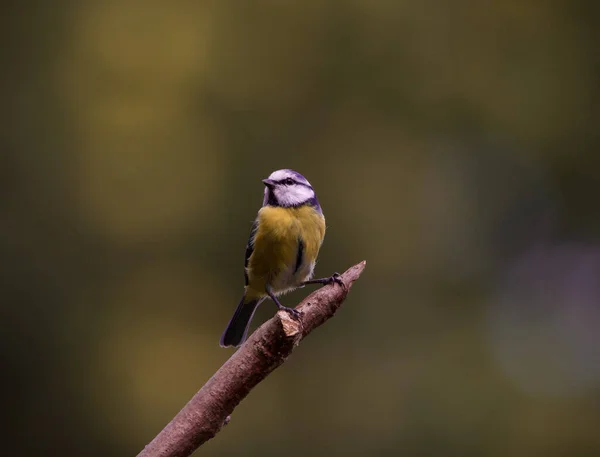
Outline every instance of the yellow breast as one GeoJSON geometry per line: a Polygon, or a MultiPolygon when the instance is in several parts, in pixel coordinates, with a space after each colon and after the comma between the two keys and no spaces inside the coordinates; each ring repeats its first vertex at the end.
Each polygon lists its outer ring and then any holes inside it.
{"type": "Polygon", "coordinates": [[[268,206],[262,207],[258,214],[258,226],[254,239],[254,250],[249,260],[248,267],[248,275],[249,281],[247,294],[258,296],[265,296],[265,287],[268,283],[275,292],[280,292],[296,287],[310,276],[325,234],[325,218],[310,206],[306,205],[296,208],[287,208],[268,206]],[[303,258],[302,265],[296,270],[299,240],[303,243],[303,258]]]}

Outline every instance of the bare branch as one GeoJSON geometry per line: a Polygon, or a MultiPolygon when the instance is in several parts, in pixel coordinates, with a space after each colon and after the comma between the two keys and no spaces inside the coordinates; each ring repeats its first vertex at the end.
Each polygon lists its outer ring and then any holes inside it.
{"type": "Polygon", "coordinates": [[[309,295],[296,308],[302,312],[299,320],[295,320],[282,310],[255,331],[250,337],[205,384],[163,430],[139,453],[137,457],[181,457],[188,456],[202,444],[216,435],[223,426],[227,424],[234,409],[249,392],[271,372],[284,362],[303,338],[334,315],[345,299],[348,291],[361,274],[367,264],[363,261],[347,270],[341,277],[346,287],[344,288],[335,283],[321,288],[309,295]]]}

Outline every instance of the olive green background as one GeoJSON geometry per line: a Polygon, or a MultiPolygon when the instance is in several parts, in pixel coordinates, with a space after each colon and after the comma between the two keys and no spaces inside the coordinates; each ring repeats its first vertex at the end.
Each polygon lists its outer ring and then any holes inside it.
{"type": "MultiPolygon", "coordinates": [[[[292,168],[304,174],[316,189],[329,224],[316,275],[326,276],[366,258],[369,266],[336,317],[309,337],[287,363],[259,385],[236,410],[229,425],[197,454],[209,456],[408,456],[571,457],[600,455],[600,165],[599,146],[600,58],[597,2],[564,0],[422,1],[113,1],[39,1],[6,3],[0,15],[2,73],[0,77],[0,346],[3,455],[135,456],[233,352],[219,347],[217,341],[242,293],[244,249],[250,226],[262,200],[262,179],[278,168],[292,168]]],[[[275,313],[267,301],[256,314],[254,327],[275,313]]],[[[289,306],[309,292],[305,289],[284,297],[289,306]]]]}

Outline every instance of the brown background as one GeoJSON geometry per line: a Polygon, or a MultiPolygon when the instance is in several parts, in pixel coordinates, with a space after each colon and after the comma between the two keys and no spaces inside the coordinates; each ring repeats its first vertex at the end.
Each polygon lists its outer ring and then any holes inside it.
{"type": "MultiPolygon", "coordinates": [[[[1,14],[0,235],[0,362],[2,367],[3,455],[135,455],[232,353],[217,346],[219,337],[242,292],[244,248],[251,223],[262,200],[262,179],[277,168],[291,167],[306,175],[318,192],[329,226],[316,274],[324,276],[367,258],[369,266],[340,314],[308,339],[287,364],[262,383],[237,410],[229,426],[202,449],[202,456],[322,456],[594,456],[600,454],[600,210],[598,6],[592,1],[323,1],[36,1],[6,4],[1,14]]],[[[268,302],[258,312],[254,326],[274,313],[268,302]]],[[[306,294],[306,289],[284,299],[289,305],[306,294]]]]}

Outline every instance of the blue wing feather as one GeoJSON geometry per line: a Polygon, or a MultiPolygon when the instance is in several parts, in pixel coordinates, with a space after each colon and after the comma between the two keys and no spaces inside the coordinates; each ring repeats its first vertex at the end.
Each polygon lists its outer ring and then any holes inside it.
{"type": "Polygon", "coordinates": [[[248,275],[247,270],[249,259],[252,254],[254,250],[254,238],[258,229],[258,223],[256,219],[252,225],[252,226],[248,242],[246,247],[245,256],[244,269],[245,285],[248,286],[248,275]]]}
{"type": "Polygon", "coordinates": [[[298,238],[298,248],[296,258],[296,262],[294,272],[294,274],[299,270],[302,264],[304,255],[304,244],[302,238],[298,238]]]}

